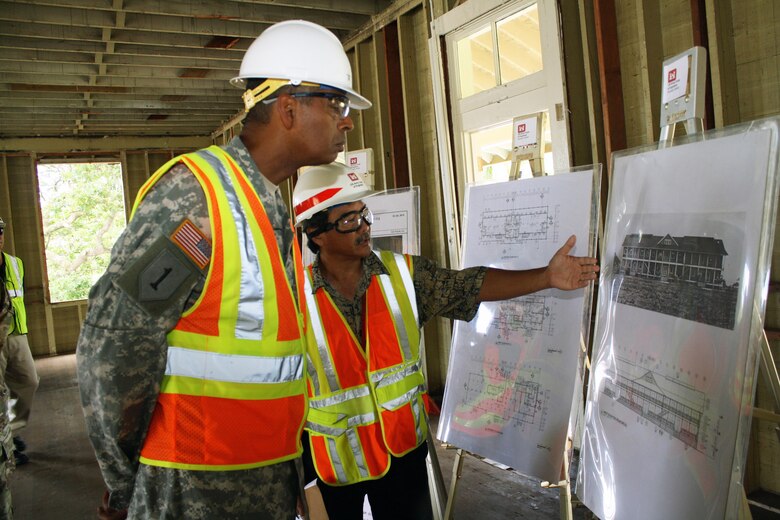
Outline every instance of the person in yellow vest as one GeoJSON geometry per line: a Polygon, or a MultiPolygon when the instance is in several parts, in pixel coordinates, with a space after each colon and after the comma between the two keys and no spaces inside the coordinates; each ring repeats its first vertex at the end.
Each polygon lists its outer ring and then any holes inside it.
{"type": "Polygon", "coordinates": [[[77,370],[87,429],[108,489],[98,510],[99,518],[188,519],[260,518],[289,520],[295,516],[302,488],[301,433],[306,413],[304,336],[305,312],[300,305],[303,268],[291,221],[278,186],[303,166],[330,163],[343,150],[347,132],[354,128],[349,108],[366,109],[372,104],[352,89],[351,67],[342,45],[333,33],[314,23],[297,20],[278,23],[265,30],[248,48],[234,83],[245,88],[243,97],[247,114],[241,134],[222,147],[214,146],[174,158],[158,170],[139,191],[128,225],[114,246],[107,270],[90,291],[88,312],[77,345],[77,370]]]}
{"type": "Polygon", "coordinates": [[[24,301],[24,266],[21,259],[4,252],[6,224],[0,217],[0,278],[11,299],[12,317],[6,340],[6,346],[0,353],[0,370],[4,375],[6,385],[10,391],[11,398],[17,400],[11,409],[11,428],[14,433],[14,457],[17,467],[30,461],[28,455],[24,453],[26,445],[17,432],[26,426],[30,417],[34,396],[39,385],[39,379],[27,337],[28,333],[26,311],[24,301]]]}
{"type": "Polygon", "coordinates": [[[569,256],[576,239],[572,235],[544,268],[516,271],[477,267],[456,271],[442,268],[427,258],[371,250],[370,232],[373,216],[364,199],[374,194],[357,175],[348,172],[345,166],[337,163],[308,169],[297,182],[292,196],[297,223],[307,235],[307,245],[318,257],[306,270],[305,288],[306,306],[310,316],[307,338],[309,407],[304,438],[304,461],[310,478],[316,477],[330,519],[361,520],[364,498],[368,497],[374,519],[432,519],[432,510],[425,463],[427,452],[426,386],[420,358],[420,328],[431,318],[438,316],[469,321],[475,316],[480,302],[508,299],[549,288],[568,290],[580,288],[595,280],[598,269],[595,258],[569,256]]]}

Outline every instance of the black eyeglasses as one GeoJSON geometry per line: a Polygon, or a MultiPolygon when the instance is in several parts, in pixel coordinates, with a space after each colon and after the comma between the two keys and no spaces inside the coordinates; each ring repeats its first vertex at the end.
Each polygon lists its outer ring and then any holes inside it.
{"type": "MultiPolygon", "coordinates": [[[[329,107],[337,113],[340,119],[344,119],[349,115],[350,109],[349,99],[343,94],[335,92],[326,92],[314,91],[312,92],[297,92],[287,94],[291,97],[301,98],[304,97],[316,97],[328,99],[329,107]]],[[[274,97],[263,100],[264,103],[269,104],[278,99],[278,97],[274,97]]]]}
{"type": "Polygon", "coordinates": [[[339,233],[346,234],[354,232],[358,230],[364,221],[369,227],[373,222],[373,215],[371,211],[367,206],[363,206],[360,210],[353,211],[346,213],[338,218],[335,222],[331,223],[330,222],[323,228],[322,232],[326,232],[332,229],[339,233]]]}
{"type": "Polygon", "coordinates": [[[3,235],[4,233],[4,229],[2,228],[0,228],[0,235],[3,235]]]}

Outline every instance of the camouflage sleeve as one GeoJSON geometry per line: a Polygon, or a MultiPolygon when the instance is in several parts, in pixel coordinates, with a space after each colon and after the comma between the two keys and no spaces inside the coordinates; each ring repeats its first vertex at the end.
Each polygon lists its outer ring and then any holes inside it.
{"type": "Polygon", "coordinates": [[[469,321],[475,316],[479,306],[477,298],[488,268],[482,267],[472,267],[460,271],[441,268],[433,261],[423,257],[413,256],[413,281],[416,293],[419,314],[420,326],[424,325],[429,319],[438,316],[454,319],[469,321]]]}
{"type": "MultiPolygon", "coordinates": [[[[0,490],[7,486],[8,477],[14,468],[14,460],[13,453],[14,449],[13,438],[8,412],[9,390],[5,383],[5,375],[0,372],[0,490]]],[[[10,297],[4,285],[0,284],[0,352],[4,349],[11,321],[11,308],[10,297]]],[[[2,498],[0,498],[0,518],[5,509],[2,498]]]]}
{"type": "Polygon", "coordinates": [[[160,179],[138,207],[135,214],[113,247],[108,268],[90,291],[88,310],[77,345],[77,374],[88,433],[106,484],[111,493],[110,506],[116,509],[126,509],[129,503],[138,465],[138,457],[155,404],[165,367],[167,350],[166,335],[175,325],[188,304],[202,287],[204,274],[198,272],[186,277],[174,278],[177,288],[161,305],[159,300],[155,308],[147,307],[122,281],[137,276],[138,280],[135,285],[140,286],[141,270],[137,267],[147,260],[150,252],[168,250],[172,247],[168,238],[184,219],[189,219],[210,238],[206,199],[196,179],[186,167],[179,163],[160,179]]]}

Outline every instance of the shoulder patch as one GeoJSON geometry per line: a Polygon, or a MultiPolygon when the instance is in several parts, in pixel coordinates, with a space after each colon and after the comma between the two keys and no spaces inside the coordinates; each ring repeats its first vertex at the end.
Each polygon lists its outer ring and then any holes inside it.
{"type": "Polygon", "coordinates": [[[130,298],[134,300],[148,313],[152,316],[160,314],[171,305],[182,305],[183,301],[179,301],[188,295],[199,277],[204,276],[194,262],[165,236],[160,236],[143,255],[134,261],[123,274],[117,278],[116,283],[130,298]]]}
{"type": "Polygon", "coordinates": [[[185,219],[173,233],[170,237],[171,241],[202,270],[206,268],[210,260],[211,254],[211,245],[209,241],[199,228],[192,223],[189,219],[185,219]]]}

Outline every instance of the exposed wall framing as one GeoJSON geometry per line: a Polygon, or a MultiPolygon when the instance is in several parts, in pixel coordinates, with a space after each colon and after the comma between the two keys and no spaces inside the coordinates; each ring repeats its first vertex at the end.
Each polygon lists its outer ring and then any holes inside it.
{"type": "MultiPolygon", "coordinates": [[[[658,137],[662,61],[698,43],[708,48],[708,78],[712,95],[712,126],[719,127],[780,113],[780,3],[774,0],[597,0],[572,3],[567,0],[557,0],[561,9],[573,156],[574,165],[603,163],[607,168],[611,151],[653,143],[658,137]]],[[[463,2],[455,0],[397,0],[344,42],[353,69],[355,88],[374,102],[373,109],[353,112],[354,129],[348,136],[349,149],[374,148],[377,189],[407,185],[420,185],[423,254],[444,265],[455,263],[449,257],[437,149],[432,81],[428,47],[431,20],[463,2]]],[[[86,308],[85,302],[52,305],[47,302],[45,267],[35,166],[36,156],[66,155],[73,150],[106,152],[122,161],[128,209],[140,185],[172,155],[216,143],[224,144],[240,132],[243,114],[237,114],[207,139],[180,137],[154,141],[140,138],[81,139],[76,138],[5,140],[0,143],[0,177],[0,215],[10,223],[6,248],[25,261],[30,340],[35,355],[72,352],[86,308]]],[[[748,486],[780,493],[780,447],[771,420],[755,420],[748,486]]],[[[425,334],[430,389],[435,393],[443,390],[449,347],[450,322],[439,319],[427,324],[425,334]]],[[[772,288],[767,311],[767,328],[780,330],[780,296],[772,288]]],[[[776,244],[771,279],[780,281],[780,253],[776,244]]],[[[763,388],[759,386],[759,405],[769,407],[763,388]]],[[[289,202],[291,182],[281,187],[289,202]]]]}

